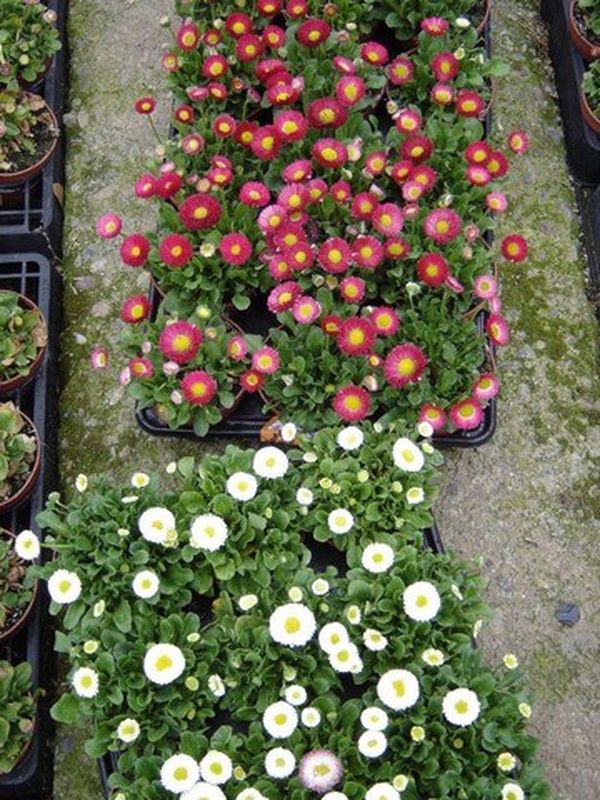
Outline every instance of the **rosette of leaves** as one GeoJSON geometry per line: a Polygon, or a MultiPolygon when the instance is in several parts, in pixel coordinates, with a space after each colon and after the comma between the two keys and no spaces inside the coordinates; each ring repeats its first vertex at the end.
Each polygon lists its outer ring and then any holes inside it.
{"type": "Polygon", "coordinates": [[[54,119],[41,96],[16,90],[1,90],[0,95],[0,174],[21,171],[34,164],[42,158],[50,148],[58,133],[54,126],[54,119]]]}
{"type": "Polygon", "coordinates": [[[588,67],[583,76],[582,83],[582,90],[585,95],[588,105],[595,116],[600,120],[600,59],[591,63],[588,67]]]}
{"type": "Polygon", "coordinates": [[[0,83],[10,89],[17,89],[20,82],[33,83],[43,75],[49,62],[61,47],[58,31],[55,26],[56,14],[37,0],[30,2],[23,0],[2,0],[0,24],[0,83]]]}
{"type": "Polygon", "coordinates": [[[16,623],[25,611],[33,596],[32,581],[23,562],[17,555],[14,549],[14,538],[8,536],[6,532],[0,531],[0,634],[6,631],[16,623]]]}
{"type": "Polygon", "coordinates": [[[31,680],[31,666],[27,661],[14,666],[7,661],[0,661],[0,775],[8,773],[13,769],[28,742],[33,734],[36,709],[36,703],[32,693],[31,680]]]}
{"type": "Polygon", "coordinates": [[[27,479],[35,461],[37,449],[36,435],[13,402],[0,403],[0,500],[6,500],[16,493],[27,479]]]}
{"type": "Polygon", "coordinates": [[[372,11],[373,18],[382,21],[386,27],[392,30],[396,39],[402,43],[412,42],[419,32],[421,21],[426,18],[439,17],[452,20],[463,16],[469,18],[476,27],[483,21],[486,5],[485,0],[398,0],[375,0],[372,11]]]}
{"type": "Polygon", "coordinates": [[[47,340],[47,332],[44,318],[37,307],[31,308],[21,304],[19,294],[14,292],[0,292],[0,381],[5,381],[15,377],[27,375],[41,348],[45,347],[47,340]]]}

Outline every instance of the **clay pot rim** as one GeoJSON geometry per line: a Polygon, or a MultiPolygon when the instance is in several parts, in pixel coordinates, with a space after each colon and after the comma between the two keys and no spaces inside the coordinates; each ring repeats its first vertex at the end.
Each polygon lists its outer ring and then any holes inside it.
{"type": "MultiPolygon", "coordinates": [[[[0,395],[3,395],[14,392],[30,381],[35,375],[41,366],[47,350],[47,343],[39,348],[35,359],[31,362],[28,372],[24,375],[18,375],[4,381],[0,381],[0,395]]],[[[37,310],[39,314],[47,336],[48,334],[48,328],[46,319],[43,313],[37,304],[25,295],[19,292],[2,289],[0,294],[4,294],[13,293],[18,295],[20,305],[30,310],[37,310]]]]}
{"type": "MultiPolygon", "coordinates": [[[[0,172],[0,186],[10,187],[19,185],[29,180],[38,174],[46,165],[50,160],[57,148],[60,135],[60,128],[57,117],[48,104],[44,100],[45,109],[50,115],[52,122],[48,129],[54,133],[53,140],[47,152],[36,162],[32,165],[22,170],[14,172],[0,172]]],[[[25,94],[33,94],[30,92],[25,92],[25,94]]]]}
{"type": "Polygon", "coordinates": [[[571,39],[577,50],[583,59],[588,62],[592,62],[600,58],[600,45],[595,45],[580,31],[575,18],[575,8],[578,0],[570,0],[568,16],[568,28],[571,39]]]}
{"type": "Polygon", "coordinates": [[[31,418],[19,408],[16,408],[22,417],[32,428],[36,442],[36,455],[27,479],[16,493],[8,497],[4,500],[0,502],[0,513],[4,513],[16,507],[30,495],[33,489],[41,468],[41,457],[42,445],[40,433],[31,418]]]}

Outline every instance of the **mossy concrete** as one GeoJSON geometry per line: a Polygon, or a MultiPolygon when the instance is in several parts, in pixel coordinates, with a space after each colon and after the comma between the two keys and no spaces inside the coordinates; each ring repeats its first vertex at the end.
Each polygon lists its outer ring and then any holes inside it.
{"type": "MultiPolygon", "coordinates": [[[[504,231],[519,230],[531,240],[531,259],[525,264],[503,268],[503,305],[514,330],[511,343],[499,357],[504,383],[499,409],[499,429],[493,441],[481,450],[449,454],[437,514],[446,542],[459,553],[482,559],[482,569],[489,582],[487,597],[498,613],[481,638],[486,653],[492,661],[511,650],[529,667],[529,681],[537,696],[532,723],[542,739],[542,754],[556,796],[564,800],[596,800],[598,793],[600,678],[597,661],[600,639],[597,606],[600,489],[595,481],[599,443],[598,411],[597,326],[586,298],[586,266],[582,256],[574,195],[565,164],[564,146],[546,43],[535,0],[495,0],[494,47],[514,67],[511,77],[499,83],[494,106],[495,127],[503,135],[516,126],[528,129],[533,141],[531,152],[518,161],[509,181],[511,204],[504,231]],[[559,600],[576,602],[582,618],[574,628],[562,628],[553,616],[559,600]]],[[[132,404],[118,383],[116,366],[102,373],[90,370],[90,351],[98,344],[113,348],[119,327],[114,321],[123,298],[144,285],[142,276],[120,265],[117,248],[96,238],[95,220],[107,210],[123,215],[133,227],[152,223],[152,210],[134,197],[132,187],[153,144],[148,127],[131,113],[137,96],[157,91],[161,85],[159,62],[164,33],[158,18],[173,8],[168,0],[73,0],[69,3],[71,60],[70,110],[68,115],[67,204],[64,271],[66,325],[62,343],[61,475],[67,487],[77,474],[108,470],[118,482],[138,468],[160,469],[180,455],[201,452],[205,446],[183,441],[150,438],[139,430],[132,416],[132,404]]],[[[63,800],[101,800],[94,768],[82,753],[81,736],[61,729],[57,749],[56,798],[63,800]]],[[[162,108],[159,124],[165,125],[166,97],[161,92],[162,108]]]]}

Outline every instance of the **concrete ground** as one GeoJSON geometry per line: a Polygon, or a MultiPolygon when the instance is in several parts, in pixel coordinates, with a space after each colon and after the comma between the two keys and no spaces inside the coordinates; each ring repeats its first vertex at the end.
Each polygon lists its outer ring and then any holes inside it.
{"type": "MultiPolygon", "coordinates": [[[[513,339],[500,358],[504,381],[496,438],[481,450],[449,453],[437,514],[446,543],[460,554],[480,558],[488,584],[487,597],[498,613],[482,636],[485,653],[495,661],[506,652],[516,652],[529,669],[529,682],[537,696],[532,723],[542,741],[541,753],[556,797],[562,800],[595,800],[600,794],[600,709],[598,551],[600,488],[597,482],[600,441],[597,352],[598,326],[586,297],[586,265],[582,255],[574,193],[568,176],[552,71],[535,0],[495,0],[494,47],[514,67],[511,76],[499,84],[494,109],[494,125],[505,133],[517,126],[527,129],[534,143],[528,156],[518,161],[510,180],[511,210],[504,225],[527,235],[532,249],[529,262],[504,269],[504,307],[513,327],[513,339]],[[576,603],[582,619],[572,627],[563,627],[554,615],[560,602],[576,603]]],[[[113,322],[122,299],[131,289],[132,272],[121,266],[115,249],[98,241],[93,228],[99,215],[111,210],[143,225],[145,206],[133,197],[132,186],[152,145],[147,127],[131,113],[137,96],[160,90],[159,58],[165,37],[158,20],[174,6],[169,0],[70,0],[71,93],[68,117],[67,206],[64,265],[66,317],[62,362],[64,389],[62,397],[61,468],[65,486],[79,473],[109,469],[118,481],[139,467],[159,469],[174,458],[200,449],[192,443],[150,438],[139,431],[133,419],[132,404],[117,385],[115,370],[94,374],[89,367],[90,348],[116,339],[117,327],[113,322]]],[[[94,765],[84,756],[77,731],[59,731],[55,798],[62,800],[101,800],[94,765]]]]}

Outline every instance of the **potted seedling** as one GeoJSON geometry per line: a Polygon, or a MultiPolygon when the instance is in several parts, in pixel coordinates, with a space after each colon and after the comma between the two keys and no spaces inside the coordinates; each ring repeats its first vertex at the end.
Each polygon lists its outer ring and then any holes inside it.
{"type": "Polygon", "coordinates": [[[0,514],[22,502],[31,493],[41,465],[39,438],[33,422],[11,402],[0,403],[0,514]]]}
{"type": "MultiPolygon", "coordinates": [[[[19,554],[20,547],[15,548],[15,542],[17,538],[13,533],[0,529],[0,643],[7,641],[23,628],[30,616],[35,604],[37,584],[28,576],[26,562],[30,558],[24,559],[19,554]]],[[[21,535],[20,544],[29,543],[34,558],[39,550],[39,543],[37,537],[31,531],[24,531],[21,535]]]]}
{"type": "Polygon", "coordinates": [[[0,84],[10,89],[16,89],[20,86],[32,87],[41,81],[49,69],[55,52],[59,50],[61,46],[58,32],[55,26],[56,20],[56,12],[48,8],[36,0],[2,0],[2,13],[0,23],[0,84]]]}
{"type": "Polygon", "coordinates": [[[0,94],[0,186],[17,186],[36,176],[49,161],[57,145],[59,131],[56,117],[41,96],[17,90],[2,90],[0,94]]]}
{"type": "Polygon", "coordinates": [[[0,776],[12,772],[24,758],[31,744],[35,727],[36,702],[31,691],[31,666],[27,661],[14,666],[7,661],[0,661],[0,776]]]}
{"type": "Polygon", "coordinates": [[[0,394],[12,392],[24,385],[38,370],[42,362],[46,348],[47,338],[46,322],[38,307],[30,300],[24,296],[12,291],[0,291],[0,394]]]}
{"type": "Polygon", "coordinates": [[[569,32],[573,42],[583,59],[588,62],[594,61],[600,57],[600,5],[597,0],[571,0],[568,21],[569,32]]]}

